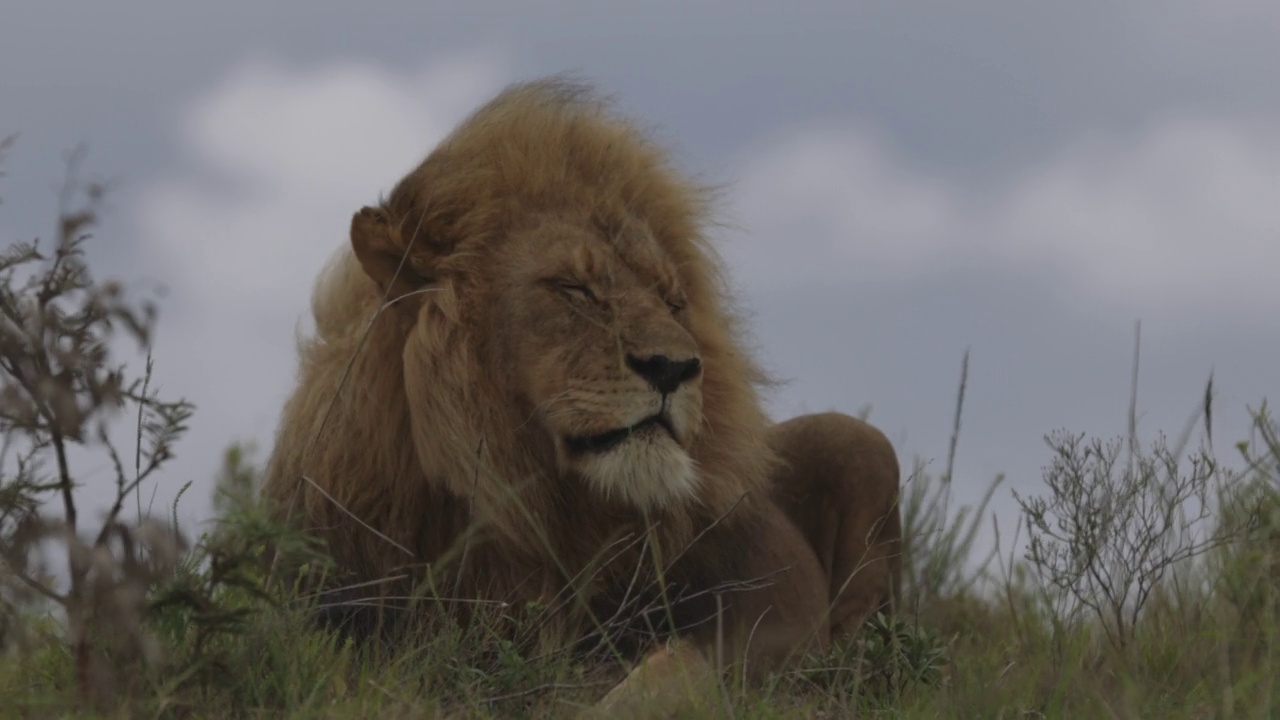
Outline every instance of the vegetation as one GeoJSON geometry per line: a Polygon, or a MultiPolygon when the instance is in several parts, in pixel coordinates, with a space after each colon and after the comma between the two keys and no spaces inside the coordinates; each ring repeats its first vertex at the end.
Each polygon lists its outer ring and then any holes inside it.
{"type": "MultiPolygon", "coordinates": [[[[0,257],[0,713],[5,716],[214,717],[562,717],[592,704],[626,669],[541,651],[536,642],[514,643],[492,628],[531,622],[521,609],[489,609],[467,627],[437,624],[396,645],[356,644],[307,621],[325,601],[273,580],[264,548],[322,571],[328,566],[322,548],[290,528],[271,524],[255,501],[253,448],[233,446],[218,476],[214,529],[191,539],[178,528],[176,506],[164,516],[143,511],[143,491],[172,456],[194,407],[182,400],[162,400],[150,388],[151,357],[136,378],[115,360],[125,340],[146,349],[157,315],[155,303],[131,300],[120,282],[95,282],[81,251],[96,220],[103,187],[79,183],[73,162],[53,247],[16,241],[0,257]],[[110,505],[97,523],[81,512],[83,463],[100,453],[112,466],[110,505]],[[125,418],[133,433],[127,444],[117,438],[125,418]]],[[[905,599],[896,618],[874,617],[859,638],[758,689],[724,685],[701,691],[696,717],[1273,717],[1280,714],[1280,429],[1263,404],[1230,467],[1203,449],[1186,453],[1188,433],[1172,447],[1162,438],[1145,448],[1136,436],[1111,440],[1064,432],[1048,435],[1049,460],[1041,493],[1017,498],[1021,512],[1010,534],[990,517],[998,541],[994,553],[975,557],[975,540],[1000,477],[976,507],[951,508],[951,470],[965,389],[964,370],[946,471],[934,476],[918,461],[905,484],[902,504],[907,531],[905,599]]],[[[1200,419],[1210,429],[1211,384],[1200,419]]]]}

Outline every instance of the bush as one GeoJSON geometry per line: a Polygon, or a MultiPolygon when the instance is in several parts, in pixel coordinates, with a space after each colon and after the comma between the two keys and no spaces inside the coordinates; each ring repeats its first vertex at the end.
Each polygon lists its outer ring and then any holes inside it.
{"type": "Polygon", "coordinates": [[[142,511],[140,490],[171,458],[194,408],[187,400],[162,400],[151,388],[153,363],[148,350],[158,312],[153,300],[131,301],[121,281],[96,282],[83,255],[107,189],[102,182],[81,183],[78,172],[83,153],[74,153],[62,191],[57,236],[48,250],[37,241],[12,243],[0,258],[0,474],[0,646],[30,651],[33,638],[34,618],[55,609],[63,621],[55,630],[73,660],[73,682],[80,700],[102,706],[136,694],[166,668],[188,678],[204,657],[210,637],[236,630],[242,620],[270,599],[257,565],[268,541],[299,552],[309,545],[245,506],[227,507],[220,529],[192,547],[175,522],[148,517],[142,511]],[[105,455],[113,469],[114,496],[100,523],[90,524],[81,517],[78,461],[94,453],[105,455]],[[137,377],[114,358],[122,338],[148,351],[143,372],[137,377]],[[135,435],[126,452],[112,437],[112,424],[129,412],[135,435]],[[60,547],[63,567],[50,570],[48,546],[60,547]],[[186,614],[181,625],[156,623],[176,612],[186,614]],[[126,503],[136,498],[136,519],[125,520],[126,503]],[[156,632],[167,627],[167,643],[156,632]]]}
{"type": "Polygon", "coordinates": [[[1131,641],[1138,618],[1151,595],[1169,572],[1227,540],[1219,532],[1199,533],[1213,515],[1210,499],[1217,468],[1215,461],[1204,451],[1192,456],[1185,470],[1161,434],[1149,454],[1135,454],[1126,465],[1118,462],[1124,443],[1118,439],[1111,442],[1058,432],[1045,438],[1054,456],[1044,476],[1050,495],[1026,498],[1014,493],[1027,522],[1029,537],[1027,558],[1044,583],[1067,594],[1094,615],[1109,640],[1119,647],[1131,641]]]}

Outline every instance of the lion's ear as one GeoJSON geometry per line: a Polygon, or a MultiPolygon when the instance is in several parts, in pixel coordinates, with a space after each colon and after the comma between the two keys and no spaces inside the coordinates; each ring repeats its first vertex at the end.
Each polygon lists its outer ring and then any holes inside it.
{"type": "Polygon", "coordinates": [[[390,221],[384,209],[365,207],[353,215],[350,234],[353,251],[365,272],[385,293],[388,301],[394,301],[427,285],[427,279],[418,275],[406,256],[408,248],[399,231],[390,221]]]}

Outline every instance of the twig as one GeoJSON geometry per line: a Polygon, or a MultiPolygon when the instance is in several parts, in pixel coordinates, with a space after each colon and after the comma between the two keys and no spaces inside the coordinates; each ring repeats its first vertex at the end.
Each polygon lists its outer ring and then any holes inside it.
{"type": "Polygon", "coordinates": [[[1133,354],[1131,374],[1131,388],[1128,415],[1128,429],[1129,451],[1128,465],[1131,472],[1132,470],[1134,459],[1138,453],[1137,426],[1137,406],[1140,360],[1141,332],[1141,320],[1135,321],[1133,354]]]}
{"type": "Polygon", "coordinates": [[[374,528],[349,511],[345,506],[334,498],[317,483],[305,474],[300,477],[340,510],[376,536],[384,540],[410,557],[415,557],[414,553],[410,550],[374,528]]]}
{"type": "Polygon", "coordinates": [[[31,578],[25,572],[11,572],[10,575],[17,578],[24,584],[41,595],[53,601],[61,606],[65,607],[68,600],[67,596],[62,595],[31,578]]]}
{"type": "Polygon", "coordinates": [[[961,375],[956,404],[953,423],[953,429],[949,444],[948,457],[945,475],[945,482],[949,487],[953,478],[954,464],[962,415],[963,403],[966,394],[970,349],[966,348],[962,358],[961,375]]]}

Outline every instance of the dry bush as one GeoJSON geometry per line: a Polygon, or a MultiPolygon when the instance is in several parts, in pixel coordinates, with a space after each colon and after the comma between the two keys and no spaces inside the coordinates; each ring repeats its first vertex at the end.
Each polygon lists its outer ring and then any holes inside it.
{"type": "Polygon", "coordinates": [[[15,626],[14,609],[35,596],[63,610],[81,694],[99,696],[128,682],[119,671],[159,660],[159,645],[143,625],[147,590],[172,574],[186,545],[176,530],[164,523],[142,518],[130,523],[121,517],[127,499],[169,458],[191,412],[189,402],[160,400],[150,389],[150,357],[143,377],[132,378],[112,359],[112,341],[121,336],[146,349],[153,331],[157,308],[152,301],[132,302],[119,281],[95,282],[85,261],[83,246],[97,221],[106,186],[99,182],[81,183],[77,173],[82,153],[74,153],[61,195],[56,240],[46,251],[38,241],[13,243],[0,257],[0,423],[4,450],[0,488],[0,586],[9,626],[15,626]],[[77,479],[72,468],[73,447],[98,448],[109,457],[114,471],[115,496],[102,521],[87,529],[76,502],[77,479]],[[136,411],[137,438],[130,457],[110,439],[110,423],[131,405],[136,411]],[[49,540],[65,549],[66,590],[43,567],[41,550],[49,540]],[[60,516],[45,514],[50,502],[60,507],[60,516]]]}
{"type": "MultiPolygon", "coordinates": [[[[82,181],[79,174],[83,151],[69,157],[67,178],[61,192],[56,237],[48,248],[37,241],[12,243],[0,255],[0,647],[22,650],[30,644],[32,620],[51,610],[61,615],[63,637],[73,659],[78,699],[100,704],[130,696],[161,667],[177,667],[189,677],[209,637],[234,628],[267,595],[256,564],[266,541],[285,538],[281,531],[246,512],[225,512],[224,526],[192,547],[173,521],[156,520],[143,514],[140,490],[169,461],[193,411],[191,402],[161,399],[151,387],[152,365],[149,349],[158,311],[155,301],[130,299],[123,282],[94,280],[83,249],[99,219],[107,185],[82,181]],[[113,486],[109,506],[95,523],[83,516],[77,462],[94,455],[109,459],[113,486]],[[136,376],[114,357],[129,342],[148,352],[143,372],[136,376]],[[135,432],[127,449],[113,440],[111,429],[125,420],[135,432]],[[183,621],[166,627],[169,643],[156,632],[160,610],[183,621]],[[124,517],[129,499],[136,499],[136,518],[124,517]],[[228,594],[230,588],[249,592],[249,600],[228,594]]],[[[284,548],[303,548],[305,542],[283,539],[284,548]]],[[[0,144],[0,156],[11,143],[0,144]]]]}
{"type": "Polygon", "coordinates": [[[1130,464],[1119,463],[1124,441],[1085,440],[1084,436],[1057,432],[1046,439],[1055,456],[1044,475],[1049,496],[1016,497],[1027,523],[1029,544],[1026,557],[1047,585],[1067,593],[1095,616],[1109,640],[1118,647],[1130,642],[1137,620],[1152,592],[1177,567],[1227,540],[1218,532],[1198,532],[1212,520],[1211,492],[1215,489],[1216,463],[1206,452],[1193,455],[1185,468],[1161,435],[1149,452],[1135,456],[1130,464]]]}
{"type": "Polygon", "coordinates": [[[1045,436],[1053,457],[1043,476],[1049,493],[1027,497],[1014,493],[1028,532],[1027,560],[1050,595],[1059,598],[1058,616],[1070,623],[1084,610],[1093,615],[1112,647],[1123,648],[1132,642],[1142,611],[1155,592],[1181,568],[1232,539],[1235,530],[1214,521],[1216,509],[1213,502],[1231,482],[1231,473],[1220,469],[1212,453],[1202,449],[1182,457],[1192,429],[1202,418],[1207,436],[1212,439],[1213,376],[1204,390],[1203,401],[1172,448],[1161,433],[1148,451],[1142,448],[1137,434],[1136,411],[1141,332],[1140,322],[1136,327],[1127,438],[1108,441],[1060,431],[1045,436]]]}

